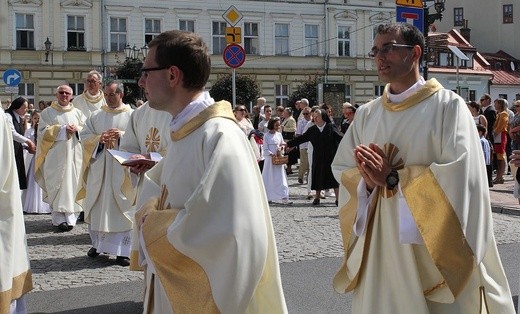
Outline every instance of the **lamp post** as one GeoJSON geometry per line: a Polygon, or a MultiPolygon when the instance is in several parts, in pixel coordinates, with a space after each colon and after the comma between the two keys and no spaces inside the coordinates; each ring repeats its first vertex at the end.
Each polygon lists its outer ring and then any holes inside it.
{"type": "Polygon", "coordinates": [[[146,43],[142,48],[138,48],[135,44],[131,47],[130,44],[127,44],[124,49],[125,55],[126,60],[131,60],[135,62],[137,61],[140,62],[141,60],[141,55],[142,57],[143,62],[147,56],[149,48],[148,47],[146,43]]]}
{"type": "Polygon", "coordinates": [[[46,62],[50,61],[48,59],[49,54],[52,49],[52,41],[51,43],[48,36],[45,42],[44,41],[45,51],[45,62],[46,62]]]}
{"type": "Polygon", "coordinates": [[[118,67],[117,74],[123,83],[127,84],[125,87],[125,95],[123,101],[128,102],[134,102],[138,98],[142,99],[143,95],[142,91],[137,84],[140,77],[140,73],[143,63],[147,56],[149,48],[146,43],[140,48],[135,45],[126,44],[125,49],[124,47],[125,61],[118,67]]]}
{"type": "Polygon", "coordinates": [[[423,71],[423,75],[425,80],[429,79],[428,78],[428,38],[429,26],[437,20],[442,20],[443,15],[442,13],[445,9],[445,0],[434,0],[434,8],[437,13],[429,14],[429,8],[427,5],[426,1],[424,1],[424,29],[425,45],[423,55],[424,62],[423,71]]]}

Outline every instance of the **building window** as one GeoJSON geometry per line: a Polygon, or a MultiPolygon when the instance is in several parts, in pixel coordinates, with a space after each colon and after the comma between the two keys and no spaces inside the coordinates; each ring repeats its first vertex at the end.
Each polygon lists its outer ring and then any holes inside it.
{"type": "Polygon", "coordinates": [[[338,29],[338,56],[350,56],[350,27],[346,26],[339,26],[338,29]]]}
{"type": "Polygon", "coordinates": [[[145,19],[145,43],[147,44],[154,38],[161,33],[161,21],[158,19],[145,19]]]}
{"type": "Polygon", "coordinates": [[[194,32],[195,32],[195,21],[191,20],[179,20],[179,30],[194,32]]]}
{"type": "Polygon", "coordinates": [[[345,85],[345,100],[346,102],[350,102],[351,104],[352,100],[351,89],[351,85],[345,85]]]}
{"type": "Polygon", "coordinates": [[[16,49],[21,50],[35,50],[34,43],[34,15],[30,14],[23,14],[15,13],[16,25],[16,49]]]}
{"type": "Polygon", "coordinates": [[[122,18],[110,17],[110,47],[111,51],[123,51],[127,43],[127,22],[126,18],[122,18]]]}
{"type": "Polygon", "coordinates": [[[69,83],[69,85],[73,91],[73,95],[81,95],[83,93],[84,89],[84,83],[69,83]]]}
{"type": "Polygon", "coordinates": [[[18,86],[19,91],[17,95],[27,98],[29,104],[30,103],[35,104],[35,94],[34,89],[35,91],[35,87],[34,83],[20,83],[18,86]]]}
{"type": "Polygon", "coordinates": [[[275,23],[275,55],[289,55],[289,24],[275,23]]]}
{"type": "Polygon", "coordinates": [[[317,56],[318,54],[318,25],[305,24],[305,55],[308,56],[317,56]]]}
{"type": "Polygon", "coordinates": [[[246,54],[254,55],[258,55],[259,53],[259,42],[258,23],[244,23],[244,47],[246,54]]]}
{"type": "Polygon", "coordinates": [[[215,20],[212,24],[212,34],[213,54],[222,54],[227,44],[226,45],[225,30],[226,26],[226,22],[215,22],[215,20]]]}
{"type": "Polygon", "coordinates": [[[385,86],[386,85],[378,85],[374,86],[374,96],[377,97],[382,96],[384,92],[385,86]]]}
{"type": "Polygon", "coordinates": [[[449,67],[453,67],[455,65],[454,61],[454,57],[453,53],[449,52],[448,54],[447,52],[447,62],[446,66],[449,67]]]}
{"type": "Polygon", "coordinates": [[[459,8],[454,8],[454,26],[464,26],[464,12],[463,8],[457,7],[459,8]]]}
{"type": "Polygon", "coordinates": [[[71,15],[67,17],[67,48],[70,52],[70,50],[78,50],[85,51],[85,20],[84,16],[77,16],[71,15]]]}
{"type": "Polygon", "coordinates": [[[275,87],[275,105],[278,106],[282,106],[287,107],[289,98],[288,93],[289,88],[288,85],[282,84],[276,84],[275,87]]]}
{"type": "Polygon", "coordinates": [[[507,4],[509,5],[503,5],[503,23],[506,24],[513,23],[513,5],[511,4],[507,4]]]}
{"type": "Polygon", "coordinates": [[[499,98],[507,100],[508,99],[508,95],[506,94],[499,94],[498,97],[499,98]]]}

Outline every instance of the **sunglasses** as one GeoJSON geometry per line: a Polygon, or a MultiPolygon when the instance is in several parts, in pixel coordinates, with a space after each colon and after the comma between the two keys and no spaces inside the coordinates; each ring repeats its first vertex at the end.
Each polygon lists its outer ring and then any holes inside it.
{"type": "Polygon", "coordinates": [[[237,111],[241,111],[245,112],[247,110],[243,108],[239,109],[237,109],[237,111]]]}
{"type": "Polygon", "coordinates": [[[71,93],[64,91],[59,91],[58,93],[62,95],[71,95],[71,93]]]}
{"type": "Polygon", "coordinates": [[[304,115],[309,115],[310,113],[309,112],[305,112],[305,113],[302,114],[304,115]]]}

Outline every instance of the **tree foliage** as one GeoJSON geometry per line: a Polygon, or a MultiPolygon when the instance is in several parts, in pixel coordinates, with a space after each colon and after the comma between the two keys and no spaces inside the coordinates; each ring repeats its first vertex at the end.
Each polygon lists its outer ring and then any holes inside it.
{"type": "MultiPolygon", "coordinates": [[[[236,105],[242,104],[246,105],[253,101],[254,102],[259,96],[259,89],[257,84],[255,80],[248,76],[244,75],[239,75],[237,74],[235,78],[236,92],[236,105]]],[[[226,100],[232,103],[232,75],[226,75],[219,78],[213,85],[210,90],[210,94],[215,101],[226,100]]]]}
{"type": "Polygon", "coordinates": [[[310,107],[318,104],[318,97],[317,90],[319,82],[320,82],[318,76],[309,76],[306,81],[305,81],[297,87],[297,90],[293,92],[289,98],[289,103],[291,107],[294,107],[295,102],[303,98],[308,98],[310,107]]]}
{"type": "Polygon", "coordinates": [[[123,102],[127,104],[135,104],[138,99],[141,99],[142,95],[141,89],[137,83],[139,79],[140,73],[143,63],[138,60],[127,59],[123,62],[117,61],[118,66],[115,72],[117,79],[122,80],[135,80],[135,83],[124,83],[125,89],[124,93],[123,102]]]}

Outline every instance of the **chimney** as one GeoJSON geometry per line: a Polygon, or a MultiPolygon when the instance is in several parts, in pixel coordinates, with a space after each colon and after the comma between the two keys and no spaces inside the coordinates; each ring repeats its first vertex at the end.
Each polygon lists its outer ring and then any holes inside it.
{"type": "Polygon", "coordinates": [[[460,30],[461,35],[469,42],[471,42],[470,40],[471,34],[470,36],[471,30],[472,29],[468,28],[468,23],[469,21],[465,19],[464,21],[464,25],[460,30]]]}

